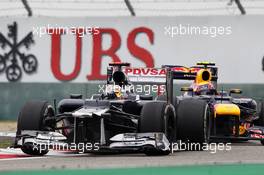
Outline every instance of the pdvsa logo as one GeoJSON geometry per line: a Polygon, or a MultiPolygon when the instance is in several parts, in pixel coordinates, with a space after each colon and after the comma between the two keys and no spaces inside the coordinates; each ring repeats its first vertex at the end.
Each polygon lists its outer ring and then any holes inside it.
{"type": "Polygon", "coordinates": [[[132,68],[128,67],[130,68],[125,68],[125,73],[128,75],[132,75],[147,76],[164,76],[165,78],[166,74],[166,70],[165,69],[151,68],[132,68]]]}

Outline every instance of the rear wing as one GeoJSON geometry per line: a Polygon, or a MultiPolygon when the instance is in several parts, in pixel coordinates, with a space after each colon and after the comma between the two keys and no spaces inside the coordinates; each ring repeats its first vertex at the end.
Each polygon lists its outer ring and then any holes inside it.
{"type": "MultiPolygon", "coordinates": [[[[169,69],[172,73],[173,71],[172,76],[173,79],[184,80],[195,80],[197,72],[202,69],[205,69],[205,67],[203,66],[193,66],[189,68],[187,67],[175,65],[163,65],[162,68],[167,70],[166,71],[167,73],[169,69]]],[[[206,69],[209,69],[212,75],[212,77],[211,81],[216,82],[217,82],[218,76],[218,68],[216,67],[207,67],[206,69]]]]}
{"type": "MultiPolygon", "coordinates": [[[[189,68],[184,66],[174,65],[163,65],[162,68],[136,68],[130,67],[130,64],[126,63],[111,63],[107,69],[107,83],[109,84],[113,83],[114,79],[113,77],[114,73],[118,71],[121,77],[120,73],[121,71],[124,75],[127,82],[139,84],[153,84],[160,85],[164,84],[165,85],[167,80],[166,76],[169,69],[172,73],[173,79],[184,80],[195,80],[196,76],[196,74],[200,69],[204,69],[206,67],[202,66],[194,66],[189,68]]],[[[207,67],[210,71],[212,73],[212,77],[211,81],[216,83],[218,78],[217,73],[218,72],[217,67],[207,67]]]]}
{"type": "Polygon", "coordinates": [[[150,84],[161,85],[165,85],[166,83],[166,69],[160,68],[137,68],[125,67],[123,70],[125,74],[128,78],[131,83],[142,84],[150,84]]]}
{"type": "Polygon", "coordinates": [[[107,69],[107,84],[109,84],[118,83],[114,80],[123,80],[122,82],[128,83],[141,84],[146,84],[165,85],[166,83],[166,69],[162,68],[137,68],[129,67],[131,66],[127,63],[111,63],[107,69]]]}

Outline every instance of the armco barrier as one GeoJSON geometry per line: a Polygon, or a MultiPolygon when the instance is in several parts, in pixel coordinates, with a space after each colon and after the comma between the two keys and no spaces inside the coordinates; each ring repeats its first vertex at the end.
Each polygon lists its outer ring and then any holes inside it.
{"type": "Polygon", "coordinates": [[[68,98],[70,94],[78,93],[84,95],[82,96],[87,97],[94,93],[96,93],[98,85],[96,84],[74,83],[0,83],[0,120],[4,120],[8,119],[12,120],[16,119],[19,112],[24,103],[29,100],[46,100],[52,103],[55,98],[58,101],[63,98],[68,98]]]}
{"type": "MultiPolygon", "coordinates": [[[[68,98],[70,94],[74,93],[82,94],[84,98],[89,98],[93,93],[98,93],[99,89],[98,84],[94,83],[0,83],[0,120],[16,120],[18,114],[21,108],[26,101],[34,99],[35,100],[46,100],[52,103],[54,99],[60,100],[64,98],[68,98]]],[[[221,84],[218,86],[218,90],[222,89],[227,90],[231,88],[241,88],[243,91],[243,95],[253,97],[257,99],[261,99],[264,98],[264,84],[221,84]]],[[[180,91],[179,90],[182,84],[176,84],[175,89],[175,94],[179,95],[180,91]]]]}

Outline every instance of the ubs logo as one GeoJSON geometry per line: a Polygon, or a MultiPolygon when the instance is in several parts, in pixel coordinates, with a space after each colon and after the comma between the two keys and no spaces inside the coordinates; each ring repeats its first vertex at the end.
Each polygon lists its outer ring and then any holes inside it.
{"type": "Polygon", "coordinates": [[[24,38],[19,41],[18,40],[18,36],[17,32],[18,30],[18,26],[16,22],[12,23],[14,24],[8,25],[8,30],[7,37],[5,37],[0,31],[0,46],[3,50],[3,55],[0,54],[0,73],[5,72],[7,80],[11,82],[15,82],[20,80],[22,76],[22,69],[25,73],[30,74],[36,72],[38,64],[38,62],[35,55],[31,54],[27,54],[20,51],[20,47],[21,48],[25,47],[28,51],[29,50],[31,45],[34,44],[33,36],[32,32],[29,32],[24,38]]]}

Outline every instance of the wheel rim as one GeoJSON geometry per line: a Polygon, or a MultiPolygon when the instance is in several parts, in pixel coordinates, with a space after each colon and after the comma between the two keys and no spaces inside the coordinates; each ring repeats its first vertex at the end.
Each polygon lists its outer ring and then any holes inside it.
{"type": "Polygon", "coordinates": [[[204,115],[204,143],[208,143],[209,142],[211,126],[210,113],[209,105],[207,104],[205,108],[204,115]]]}
{"type": "Polygon", "coordinates": [[[49,105],[44,109],[44,113],[43,116],[44,114],[42,126],[46,126],[47,127],[43,128],[45,130],[54,131],[54,129],[56,125],[55,121],[51,120],[47,121],[44,119],[54,117],[55,113],[54,115],[54,110],[52,106],[50,105],[49,105]]]}

